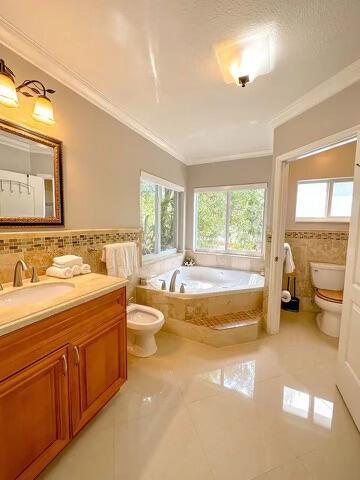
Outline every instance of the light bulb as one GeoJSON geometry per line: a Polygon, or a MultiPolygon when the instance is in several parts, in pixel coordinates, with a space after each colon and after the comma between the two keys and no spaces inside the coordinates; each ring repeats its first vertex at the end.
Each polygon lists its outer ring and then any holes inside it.
{"type": "Polygon", "coordinates": [[[53,125],[55,124],[53,108],[52,104],[49,98],[45,96],[40,96],[36,98],[32,116],[35,119],[49,125],[53,125]]]}
{"type": "Polygon", "coordinates": [[[16,90],[15,85],[13,80],[10,76],[5,73],[1,72],[0,75],[0,103],[5,106],[10,107],[18,107],[18,99],[16,90]]]}

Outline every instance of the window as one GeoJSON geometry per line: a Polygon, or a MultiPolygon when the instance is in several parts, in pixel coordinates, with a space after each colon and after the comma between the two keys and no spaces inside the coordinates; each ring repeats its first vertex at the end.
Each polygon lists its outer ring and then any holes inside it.
{"type": "Polygon", "coordinates": [[[353,179],[349,178],[299,181],[297,184],[296,221],[324,221],[329,222],[349,221],[351,213],[353,190],[353,179]]]}
{"type": "Polygon", "coordinates": [[[140,183],[140,201],[141,223],[143,231],[143,255],[150,256],[160,254],[173,253],[177,252],[178,244],[179,217],[178,213],[180,208],[180,197],[182,188],[148,174],[142,171],[140,183]]]}
{"type": "Polygon", "coordinates": [[[195,250],[226,253],[262,255],[264,243],[264,226],[266,191],[266,185],[254,185],[230,187],[219,187],[211,189],[195,189],[195,250]]]}

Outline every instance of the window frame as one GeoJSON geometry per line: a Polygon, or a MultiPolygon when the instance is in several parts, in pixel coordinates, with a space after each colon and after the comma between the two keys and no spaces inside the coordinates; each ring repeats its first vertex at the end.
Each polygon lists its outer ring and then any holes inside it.
{"type": "Polygon", "coordinates": [[[347,217],[329,215],[331,214],[331,210],[333,198],[334,183],[350,182],[350,181],[354,183],[354,177],[336,177],[334,178],[327,178],[313,179],[297,180],[296,185],[295,213],[295,222],[298,223],[349,223],[350,221],[351,215],[347,217]],[[312,183],[327,183],[326,205],[325,206],[326,212],[326,216],[322,217],[297,217],[296,213],[297,209],[298,192],[298,188],[299,184],[310,184],[312,183]]]}
{"type": "Polygon", "coordinates": [[[142,228],[141,187],[142,182],[154,183],[155,187],[155,252],[147,254],[142,253],[142,256],[145,262],[170,255],[175,254],[179,251],[180,237],[180,228],[183,223],[180,217],[182,209],[180,206],[181,200],[180,195],[184,193],[184,187],[181,186],[141,170],[140,176],[139,189],[139,199],[140,221],[141,228],[142,228]],[[175,230],[174,234],[176,247],[165,250],[161,250],[161,194],[163,188],[175,191],[175,230]]]}
{"type": "Polygon", "coordinates": [[[268,183],[255,183],[253,184],[249,184],[225,186],[203,187],[194,188],[194,194],[193,199],[194,205],[193,216],[193,251],[202,253],[243,256],[250,257],[263,258],[265,250],[266,232],[267,207],[268,187],[268,183]],[[254,189],[264,189],[263,228],[261,246],[261,251],[257,252],[248,250],[234,250],[228,248],[229,240],[229,230],[231,206],[231,191],[248,190],[252,190],[254,189]],[[215,192],[218,191],[225,191],[227,194],[225,220],[225,248],[222,250],[206,248],[197,248],[198,216],[198,198],[197,194],[203,192],[215,192]]]}

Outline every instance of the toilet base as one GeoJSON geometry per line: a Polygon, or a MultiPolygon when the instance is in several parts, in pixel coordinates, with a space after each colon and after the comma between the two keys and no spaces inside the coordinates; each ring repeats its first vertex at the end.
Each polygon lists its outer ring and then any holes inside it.
{"type": "Polygon", "coordinates": [[[127,352],[135,356],[142,357],[148,357],[156,353],[157,347],[154,334],[150,333],[142,334],[139,335],[128,330],[128,341],[127,352]]]}
{"type": "Polygon", "coordinates": [[[318,313],[316,317],[316,321],[319,328],[323,333],[329,336],[337,338],[339,337],[340,329],[341,313],[336,313],[325,311],[321,311],[323,312],[318,313]]]}

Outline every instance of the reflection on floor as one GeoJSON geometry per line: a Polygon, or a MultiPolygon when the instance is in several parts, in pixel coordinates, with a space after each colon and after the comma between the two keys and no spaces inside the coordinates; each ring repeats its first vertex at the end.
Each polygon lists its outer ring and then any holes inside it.
{"type": "Polygon", "coordinates": [[[334,378],[338,342],[320,333],[315,325],[313,315],[287,314],[282,321],[281,333],[277,336],[265,337],[255,342],[228,347],[216,348],[193,342],[162,332],[158,337],[159,350],[156,356],[147,359],[129,358],[129,382],[103,411],[53,463],[40,478],[44,480],[178,480],[320,480],[360,480],[360,436],[336,388],[334,378]]]}

